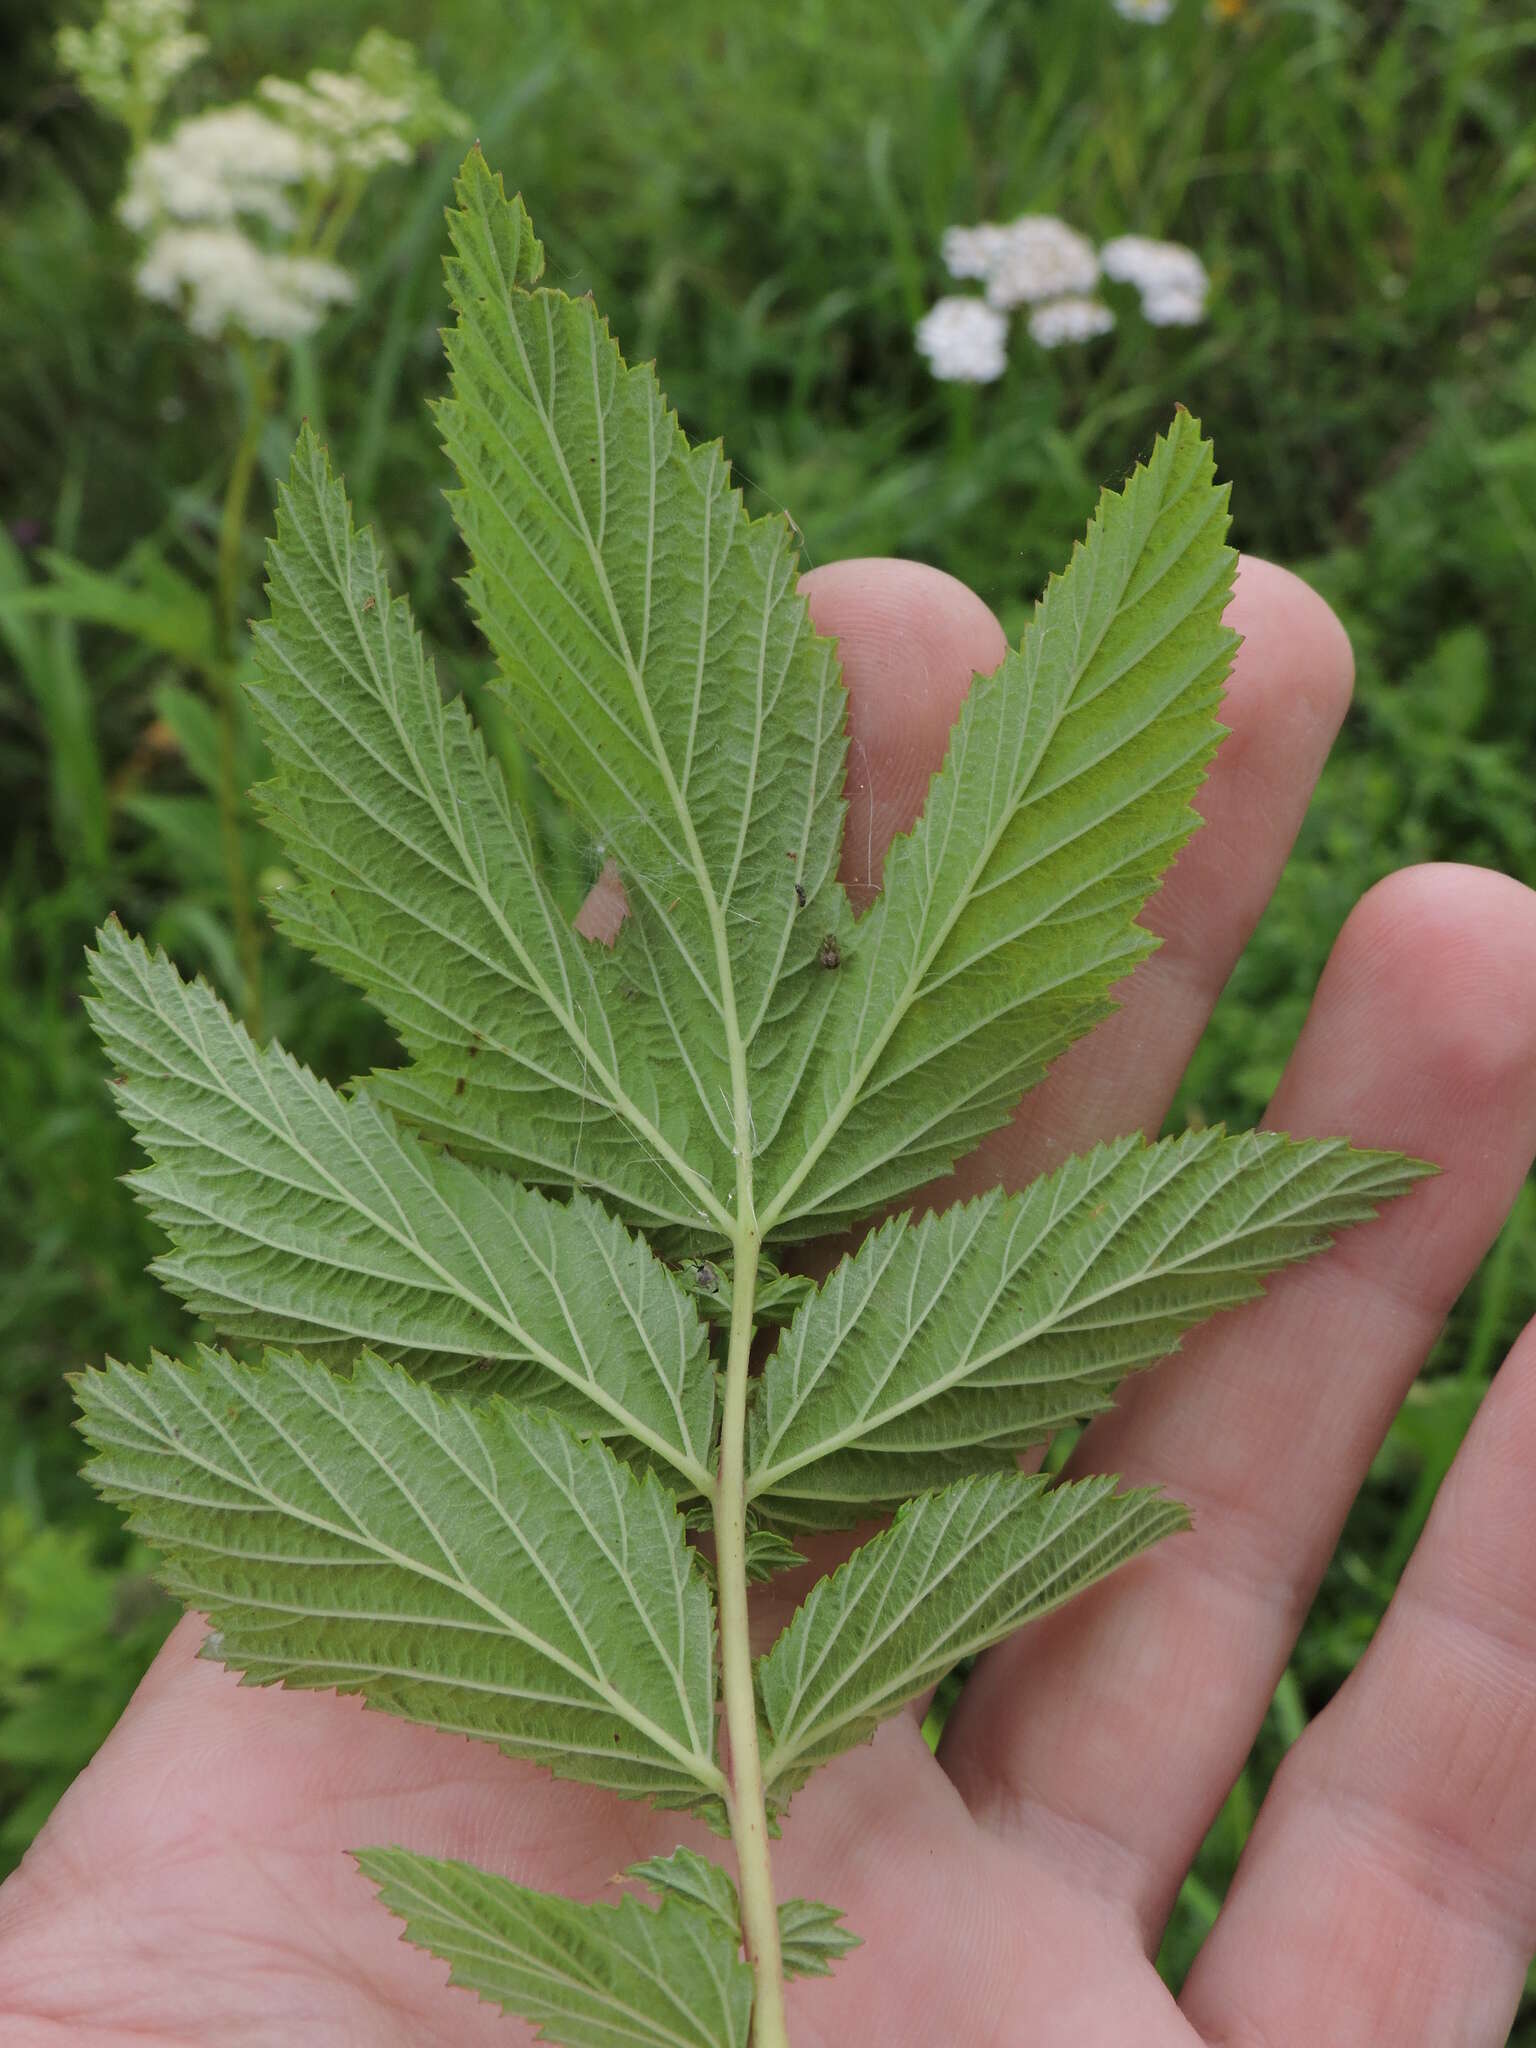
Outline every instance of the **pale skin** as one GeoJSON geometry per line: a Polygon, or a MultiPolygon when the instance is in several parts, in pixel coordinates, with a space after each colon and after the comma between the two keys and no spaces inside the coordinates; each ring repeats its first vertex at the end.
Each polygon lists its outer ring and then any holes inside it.
{"type": "MultiPolygon", "coordinates": [[[[1352,1679],[1290,1754],[1180,2002],[1164,1990],[1149,1960],[1182,1876],[1246,1754],[1355,1491],[1450,1305],[1498,1230],[1536,1149],[1536,897],[1506,878],[1462,867],[1401,872],[1366,895],[1340,936],[1268,1120],[1276,1128],[1410,1151],[1445,1169],[1321,1259],[1278,1278],[1266,1301],[1215,1322],[1089,1430],[1076,1464],[1162,1485],[1192,1505],[1196,1526],[981,1662],[934,1760],[907,1714],[800,1793],[772,1855],[779,1892],[834,1901],[865,1940],[831,1979],[790,1987],[794,2047],[974,2048],[1501,2048],[1536,1933],[1536,1330],[1528,1329],[1495,1381],[1380,1632],[1352,1679]]],[[[443,1966],[405,1945],[345,1850],[393,1842],[590,1898],[626,1863],[702,1833],[333,1696],[248,1689],[194,1653],[203,1630],[194,1618],[177,1629],[113,1735],[0,1896],[0,2034],[10,2048],[121,2048],[153,2041],[225,2048],[517,2048],[532,2032],[445,1983],[443,1966]]],[[[1199,801],[1206,820],[1147,914],[1168,943],[1131,978],[1120,1013],[1064,1059],[1011,1128],[987,1142],[939,1196],[1028,1179],[1069,1152],[1137,1126],[1155,1131],[1211,1006],[1274,884],[1348,699],[1352,664],[1342,631],[1321,602],[1282,570],[1248,561],[1230,615],[1245,636],[1224,715],[1234,730],[1199,801]]],[[[814,571],[805,585],[820,629],[840,636],[854,722],[845,879],[867,889],[889,834],[911,820],[967,682],[1004,652],[998,624],[978,598],[934,570],[867,561],[814,571]]],[[[600,894],[583,921],[609,931],[615,904],[600,894]]]]}

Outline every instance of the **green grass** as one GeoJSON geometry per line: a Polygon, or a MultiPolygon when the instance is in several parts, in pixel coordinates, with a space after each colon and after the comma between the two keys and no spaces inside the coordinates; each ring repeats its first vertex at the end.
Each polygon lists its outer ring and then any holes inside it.
{"type": "MultiPolygon", "coordinates": [[[[811,561],[889,551],[933,561],[974,584],[1014,631],[1105,480],[1123,471],[1176,400],[1199,411],[1233,480],[1238,542],[1310,573],[1348,622],[1360,665],[1358,703],[1285,880],[1208,1031],[1175,1114],[1253,1121],[1280,1071],[1330,942],[1362,889],[1406,860],[1472,859],[1536,881],[1536,697],[1527,686],[1536,619],[1536,24],[1522,0],[1251,0],[1228,21],[1187,0],[1161,30],[1118,23],[1105,0],[790,0],[756,11],[683,0],[438,0],[207,0],[214,61],[184,89],[238,97],[266,72],[339,59],[374,21],[415,39],[541,226],[556,283],[596,291],[632,356],[657,355],[686,426],[723,439],[757,504],[791,510],[811,561]],[[1088,233],[1166,232],[1199,248],[1215,280],[1204,328],[1152,331],[1130,315],[1105,343],[1046,355],[1019,340],[1005,381],[977,392],[934,386],[912,350],[911,322],[945,285],[936,251],[947,223],[1057,210],[1088,233]]],[[[132,243],[112,222],[121,140],[75,101],[52,69],[50,32],[83,5],[31,9],[0,107],[0,771],[9,849],[0,897],[0,1073],[8,1136],[0,1177],[0,1239],[22,1246],[0,1285],[0,1869],[89,1754],[165,1623],[115,1525],[78,1484],[64,1370],[190,1339],[192,1326],[143,1273],[155,1245],[115,1178],[131,1164],[79,1006],[81,944],[110,907],[231,988],[238,979],[215,819],[216,749],[196,653],[238,403],[223,358],[131,292],[132,243]],[[113,583],[74,579],[74,619],[38,605],[44,546],[113,583]]],[[[377,520],[452,683],[477,698],[487,670],[452,583],[459,566],[426,400],[440,387],[441,261],[452,152],[398,175],[367,202],[348,250],[364,279],[358,301],[303,350],[262,457],[242,567],[253,610],[272,478],[303,415],[325,432],[363,515],[377,520]]],[[[1365,1647],[1482,1388],[1536,1297],[1536,1197],[1528,1193],[1377,1459],[1258,1744],[1185,1889],[1164,1952],[1176,1980],[1215,1912],[1274,1764],[1365,1647]]],[[[364,1006],[269,939],[264,952],[266,1024],[336,1077],[390,1054],[364,1006]]],[[[492,734],[573,895],[589,857],[499,734],[492,734]]],[[[241,826],[250,871],[270,871],[274,850],[251,818],[241,826]]],[[[259,746],[242,735],[241,779],[260,777],[259,746]]],[[[1536,2044],[1536,2003],[1511,2038],[1536,2044]]]]}

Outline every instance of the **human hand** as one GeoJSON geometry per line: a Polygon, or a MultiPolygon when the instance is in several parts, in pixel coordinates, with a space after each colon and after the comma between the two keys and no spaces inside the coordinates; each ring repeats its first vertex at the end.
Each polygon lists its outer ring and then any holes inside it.
{"type": "MultiPolygon", "coordinates": [[[[1536,1356],[1533,1328],[1495,1382],[1378,1638],[1343,1692],[1286,1759],[1225,1907],[1176,2006],[1150,1963],[1179,1882],[1246,1754],[1366,1466],[1450,1305],[1494,1235],[1536,1148],[1536,896],[1496,874],[1444,867],[1405,872],[1370,892],[1341,935],[1268,1121],[1431,1158],[1446,1170],[1321,1259],[1278,1276],[1266,1301],[1216,1320],[1087,1430],[1074,1465],[1162,1485],[1194,1508],[1195,1525],[982,1660],[933,1759],[911,1713],[821,1772],[796,1799],[774,1857],[780,1893],[833,1900],[865,1942],[825,1981],[790,1987],[796,2048],[965,2042],[969,2048],[1315,2048],[1500,2048],[1536,1937],[1536,1356]]],[[[191,1619],[176,1631],[121,1723],[0,1896],[0,2036],[9,2048],[124,2048],[131,2042],[322,2048],[516,2048],[531,2032],[444,1984],[444,1967],[406,1944],[344,1852],[392,1842],[580,1897],[596,1896],[622,1866],[703,1834],[457,1738],[364,1712],[356,1699],[253,1690],[193,1655],[202,1629],[191,1619]]],[[[1167,943],[1131,977],[1123,1009],[1061,1060],[1019,1119],[965,1163],[946,1193],[1024,1182],[1071,1151],[1160,1120],[1213,1002],[1273,886],[1348,698],[1349,653],[1332,615],[1284,571],[1246,563],[1229,617],[1246,636],[1224,715],[1233,729],[1199,803],[1207,821],[1147,915],[1167,943]]],[[[930,569],[879,561],[834,565],[806,579],[818,626],[841,637],[854,734],[845,879],[868,893],[886,840],[916,812],[969,674],[996,666],[1003,636],[978,599],[930,569]]],[[[600,931],[616,905],[601,891],[584,922],[600,931]]]]}

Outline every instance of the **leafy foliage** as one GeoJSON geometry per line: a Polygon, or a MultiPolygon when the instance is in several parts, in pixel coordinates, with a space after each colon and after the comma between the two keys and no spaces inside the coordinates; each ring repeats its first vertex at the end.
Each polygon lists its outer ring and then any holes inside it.
{"type": "Polygon", "coordinates": [[[375,1850],[358,1856],[359,1867],[378,1884],[383,1902],[404,1920],[409,1938],[451,1963],[452,1981],[541,2026],[540,2038],[572,2048],[747,2048],[752,2004],[752,1976],[738,1954],[736,1933],[719,1915],[674,1888],[658,1910],[627,1897],[615,1904],[581,1905],[511,1883],[461,1863],[442,1862],[396,1850],[375,1850]]]}
{"type": "Polygon", "coordinates": [[[972,691],[917,827],[891,849],[882,897],[860,918],[837,880],[845,704],[832,648],[811,632],[786,522],[748,519],[718,448],[690,448],[649,371],[627,368],[590,301],[544,289],[531,224],[474,152],[454,216],[452,396],[442,413],[474,606],[501,667],[500,713],[613,859],[629,909],[611,951],[576,936],[464,706],[444,703],[414,626],[310,434],[299,440],[273,551],[258,705],[275,766],[265,810],[297,873],[281,911],[289,934],[358,985],[398,1029],[409,1063],[340,1092],[240,1028],[212,994],[109,924],[96,954],[96,1021],[150,1165],[137,1191],[173,1241],[164,1276],[228,1338],[273,1344],[257,1366],[219,1349],[85,1376],[79,1394],[97,1482],[161,1556],[167,1586],[212,1616],[211,1653],[256,1682],[335,1687],[620,1793],[732,1822],[740,1886],[690,1851],[631,1871],[662,1904],[578,1905],[390,1849],[362,1859],[412,1933],[466,1982],[574,2047],[649,2039],[781,2046],[781,1975],[822,1972],[849,1943],[829,1905],[774,1899],[764,1820],[808,1774],[980,1650],[1181,1526],[1179,1505],[1096,1477],[1067,1487],[1017,1475],[1013,1454],[1105,1403],[1115,1383],[1423,1170],[1340,1143],[1224,1136],[1106,1146],[1018,1195],[884,1224],[822,1284],[783,1276],[763,1247],[869,1217],[955,1161],[1109,1007],[1111,987],[1153,943],[1134,919],[1190,829],[1233,637],[1220,623],[1233,568],[1210,448],[1185,412],[1097,516],[1012,655],[972,691]],[[798,1561],[793,1536],[890,1507],[897,1518],[813,1589],[753,1672],[747,1583],[798,1561]],[[779,1333],[759,1379],[753,1346],[779,1333]]]}
{"type": "Polygon", "coordinates": [[[89,1373],[80,1384],[81,1425],[98,1452],[92,1472],[100,1489],[130,1506],[133,1525],[161,1554],[167,1587],[211,1616],[220,1657],[261,1681],[363,1691],[372,1705],[490,1741],[592,1782],[688,1804],[722,1786],[713,1753],[710,1601],[669,1498],[655,1482],[630,1479],[597,1442],[583,1442],[543,1410],[497,1401],[478,1407],[448,1400],[366,1357],[349,1381],[299,1357],[270,1351],[256,1373],[205,1347],[191,1366],[158,1357],[145,1372],[89,1373]]]}
{"type": "Polygon", "coordinates": [[[946,1467],[1012,1466],[1014,1455],[1046,1442],[1054,1430],[1103,1408],[1120,1376],[1169,1354],[1192,1325],[1258,1294],[1261,1276],[1322,1247],[1330,1230],[1370,1216],[1375,1202],[1409,1185],[1417,1170],[1394,1157],[1258,1133],[1231,1138],[1214,1129],[1147,1146],[1135,1137],[1100,1147],[1039,1179],[1020,1196],[991,1195],[915,1222],[903,1215],[875,1229],[795,1315],[766,1366],[750,1426],[748,1492],[760,1512],[803,1527],[852,1521],[929,1486],[946,1467]]]}

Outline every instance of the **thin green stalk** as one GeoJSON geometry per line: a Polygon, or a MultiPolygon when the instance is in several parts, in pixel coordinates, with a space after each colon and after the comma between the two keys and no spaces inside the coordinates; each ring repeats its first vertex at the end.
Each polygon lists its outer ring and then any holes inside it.
{"type": "Polygon", "coordinates": [[[216,795],[221,847],[242,980],[242,1018],[254,1038],[261,1037],[261,937],[253,903],[243,844],[237,749],[237,697],[236,656],[241,547],[260,443],[272,398],[271,362],[247,359],[249,372],[246,420],[225,488],[218,542],[215,602],[217,660],[212,675],[218,720],[218,782],[216,795]]]}
{"type": "Polygon", "coordinates": [[[739,1885],[746,1952],[756,1980],[752,2048],[788,2048],[777,1908],[772,1878],[748,1624],[746,1533],[745,1441],[758,1245],[756,1233],[744,1230],[736,1239],[735,1294],[728,1353],[716,1513],[716,1552],[723,1697],[730,1750],[730,1816],[739,1869],[739,1885]]]}

